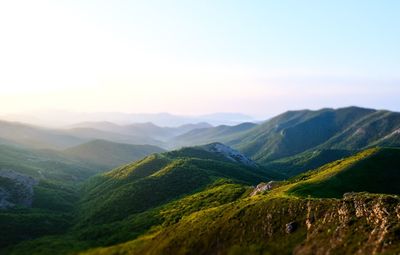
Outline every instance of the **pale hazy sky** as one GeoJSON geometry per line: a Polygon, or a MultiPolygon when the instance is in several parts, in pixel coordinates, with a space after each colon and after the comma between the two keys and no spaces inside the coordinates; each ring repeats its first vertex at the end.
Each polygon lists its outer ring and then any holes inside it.
{"type": "Polygon", "coordinates": [[[175,1],[171,0],[115,1],[60,1],[14,1],[0,1],[0,114],[48,109],[60,109],[80,111],[165,112],[185,114],[198,114],[214,112],[241,112],[260,117],[270,116],[288,109],[335,107],[353,105],[400,110],[400,1],[394,0],[325,1],[249,0],[237,1],[231,0],[175,1]]]}

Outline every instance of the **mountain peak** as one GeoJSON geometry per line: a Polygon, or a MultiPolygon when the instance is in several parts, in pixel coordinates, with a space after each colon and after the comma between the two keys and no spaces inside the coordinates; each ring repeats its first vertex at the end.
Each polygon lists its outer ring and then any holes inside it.
{"type": "Polygon", "coordinates": [[[214,143],[208,144],[201,147],[208,152],[217,153],[234,162],[240,163],[249,166],[255,167],[256,163],[241,153],[224,144],[218,142],[214,143]]]}

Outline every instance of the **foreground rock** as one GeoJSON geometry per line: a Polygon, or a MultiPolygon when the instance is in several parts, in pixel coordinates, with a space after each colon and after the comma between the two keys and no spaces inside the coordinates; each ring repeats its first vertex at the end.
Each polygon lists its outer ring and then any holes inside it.
{"type": "MultiPolygon", "coordinates": [[[[145,254],[149,249],[154,249],[154,254],[179,254],[183,251],[193,251],[197,254],[308,254],[360,254],[365,255],[374,254],[400,254],[400,198],[396,196],[374,195],[363,193],[345,195],[344,199],[305,199],[279,198],[265,199],[261,197],[250,199],[244,204],[233,203],[224,207],[199,215],[195,218],[190,217],[173,226],[158,233],[150,239],[142,239],[139,246],[132,250],[129,245],[121,246],[118,254],[126,254],[120,251],[125,251],[129,254],[145,254]],[[206,224],[210,218],[213,224],[206,224]],[[200,236],[200,238],[190,238],[190,236],[200,236]],[[257,247],[257,253],[253,252],[257,247]]],[[[100,254],[106,254],[111,250],[106,248],[100,254]]]]}

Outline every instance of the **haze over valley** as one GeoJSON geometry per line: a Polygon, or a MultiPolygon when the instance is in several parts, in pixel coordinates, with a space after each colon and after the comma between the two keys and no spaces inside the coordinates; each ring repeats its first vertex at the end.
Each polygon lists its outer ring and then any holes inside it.
{"type": "Polygon", "coordinates": [[[109,255],[217,254],[222,255],[286,255],[400,254],[400,75],[400,17],[400,1],[256,1],[152,1],[30,1],[0,1],[0,254],[21,255],[109,255]]]}

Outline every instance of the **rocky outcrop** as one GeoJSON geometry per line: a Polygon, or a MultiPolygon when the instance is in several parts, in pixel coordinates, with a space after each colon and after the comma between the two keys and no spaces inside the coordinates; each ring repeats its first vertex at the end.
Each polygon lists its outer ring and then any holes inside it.
{"type": "Polygon", "coordinates": [[[305,225],[307,229],[307,238],[304,243],[299,246],[295,249],[295,254],[341,254],[341,252],[346,252],[350,254],[381,254],[387,252],[392,251],[394,244],[400,250],[399,244],[400,240],[400,198],[392,196],[384,196],[364,194],[345,194],[344,198],[338,202],[332,203],[332,207],[324,210],[310,200],[307,204],[305,225]]]}
{"type": "Polygon", "coordinates": [[[270,190],[277,186],[277,182],[273,181],[271,181],[267,183],[262,183],[258,184],[250,194],[250,196],[254,196],[262,193],[269,190],[270,190]]]}
{"type": "Polygon", "coordinates": [[[297,223],[295,222],[289,222],[291,223],[287,223],[285,229],[286,229],[286,233],[290,234],[294,232],[295,230],[296,232],[297,227],[297,223]]]}
{"type": "Polygon", "coordinates": [[[32,204],[34,192],[34,186],[38,184],[38,181],[31,177],[17,172],[9,169],[0,169],[0,209],[5,209],[10,208],[16,205],[27,207],[30,207],[32,204]]]}
{"type": "Polygon", "coordinates": [[[197,254],[251,254],[340,255],[355,254],[364,255],[387,254],[400,254],[400,198],[395,196],[381,195],[373,195],[365,193],[357,194],[348,194],[342,199],[307,199],[259,196],[240,201],[198,214],[194,217],[188,217],[147,239],[140,240],[140,247],[135,249],[127,249],[125,254],[145,254],[149,249],[154,249],[154,254],[182,254],[188,251],[193,251],[197,254]]]}
{"type": "Polygon", "coordinates": [[[13,206],[14,206],[14,204],[10,202],[9,203],[10,197],[10,193],[5,190],[5,189],[0,187],[0,209],[4,209],[9,208],[13,206]]]}
{"type": "Polygon", "coordinates": [[[257,165],[256,163],[241,153],[233,149],[232,148],[221,143],[214,143],[203,146],[204,149],[210,152],[217,153],[234,162],[240,163],[247,166],[256,167],[257,165]]]}

